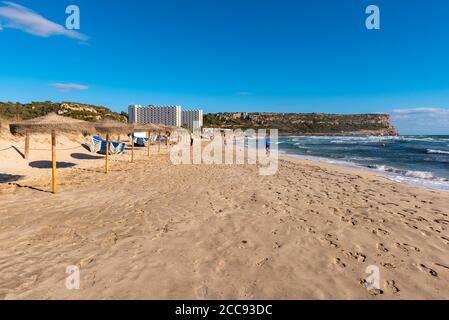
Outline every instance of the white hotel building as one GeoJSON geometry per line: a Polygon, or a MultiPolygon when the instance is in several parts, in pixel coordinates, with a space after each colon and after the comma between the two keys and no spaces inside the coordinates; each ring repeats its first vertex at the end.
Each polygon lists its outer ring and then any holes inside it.
{"type": "Polygon", "coordinates": [[[150,123],[171,125],[179,127],[183,127],[191,129],[198,129],[202,127],[203,123],[203,110],[182,110],[182,106],[157,106],[151,105],[147,106],[135,105],[131,105],[128,107],[129,123],[139,123],[141,124],[150,123]]]}
{"type": "Polygon", "coordinates": [[[150,123],[171,125],[179,127],[181,126],[182,115],[181,114],[181,106],[152,106],[130,105],[128,108],[129,123],[138,123],[143,124],[150,123]]]}
{"type": "Polygon", "coordinates": [[[182,127],[187,128],[191,130],[197,130],[202,128],[203,124],[203,110],[199,109],[197,110],[183,110],[182,113],[182,127]]]}

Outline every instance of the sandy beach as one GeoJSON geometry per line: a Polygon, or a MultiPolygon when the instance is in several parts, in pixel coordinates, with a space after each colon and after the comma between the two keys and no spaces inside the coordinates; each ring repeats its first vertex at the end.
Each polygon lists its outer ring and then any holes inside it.
{"type": "Polygon", "coordinates": [[[32,137],[30,160],[24,160],[13,146],[23,147],[23,139],[3,135],[0,141],[0,228],[0,298],[5,299],[436,299],[449,299],[449,193],[398,184],[371,173],[327,164],[284,157],[280,160],[278,174],[271,176],[260,176],[256,165],[172,165],[167,154],[156,155],[154,147],[149,161],[144,149],[138,150],[135,163],[129,163],[129,155],[112,157],[109,176],[103,173],[104,158],[100,155],[92,155],[80,145],[82,137],[58,137],[58,161],[74,164],[58,171],[59,194],[50,194],[49,143],[47,136],[32,137]],[[65,285],[67,265],[78,265],[81,274],[80,290],[68,290],[65,285]],[[365,271],[372,264],[380,269],[380,290],[367,290],[364,285],[365,271]]]}

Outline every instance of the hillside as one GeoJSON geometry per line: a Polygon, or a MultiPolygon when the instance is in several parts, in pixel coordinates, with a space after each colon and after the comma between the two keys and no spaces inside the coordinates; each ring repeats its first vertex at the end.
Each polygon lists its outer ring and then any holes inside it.
{"type": "Polygon", "coordinates": [[[12,121],[25,120],[45,115],[51,112],[54,112],[60,115],[71,117],[77,119],[93,122],[106,118],[110,118],[118,121],[127,122],[127,113],[116,113],[105,107],[79,103],[67,102],[56,103],[47,101],[48,102],[34,102],[27,104],[8,102],[0,102],[0,117],[12,121]]]}
{"type": "Polygon", "coordinates": [[[207,114],[204,118],[204,127],[223,127],[237,129],[237,128],[244,129],[251,128],[255,129],[272,128],[278,129],[280,135],[360,135],[364,136],[369,135],[398,135],[397,130],[392,126],[389,115],[383,114],[351,114],[353,115],[325,114],[267,113],[246,113],[238,112],[236,113],[227,113],[207,114]]]}

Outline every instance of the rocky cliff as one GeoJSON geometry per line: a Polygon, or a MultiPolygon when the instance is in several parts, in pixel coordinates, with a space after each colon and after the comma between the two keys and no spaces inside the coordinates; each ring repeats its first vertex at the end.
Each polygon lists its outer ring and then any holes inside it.
{"type": "Polygon", "coordinates": [[[397,135],[398,131],[393,126],[390,120],[390,116],[386,114],[321,114],[271,113],[248,113],[239,112],[235,113],[227,113],[207,114],[204,119],[204,127],[221,127],[246,129],[250,128],[257,129],[269,128],[278,129],[280,135],[359,135],[363,136],[372,135],[397,135]]]}

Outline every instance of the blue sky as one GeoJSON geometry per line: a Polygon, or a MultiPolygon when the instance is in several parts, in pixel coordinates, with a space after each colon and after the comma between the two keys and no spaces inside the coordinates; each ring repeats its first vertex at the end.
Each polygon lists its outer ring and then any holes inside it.
{"type": "Polygon", "coordinates": [[[181,105],[187,108],[202,108],[207,112],[240,111],[313,112],[348,113],[390,112],[402,133],[449,133],[449,27],[446,22],[449,9],[449,1],[439,0],[370,0],[291,0],[150,0],[106,1],[19,0],[12,2],[0,2],[0,101],[74,101],[104,105],[116,111],[126,110],[130,103],[146,104],[181,105]],[[65,30],[66,6],[74,4],[80,8],[81,28],[77,31],[65,30]],[[365,26],[365,8],[371,4],[379,5],[381,30],[367,30],[365,26]]]}

